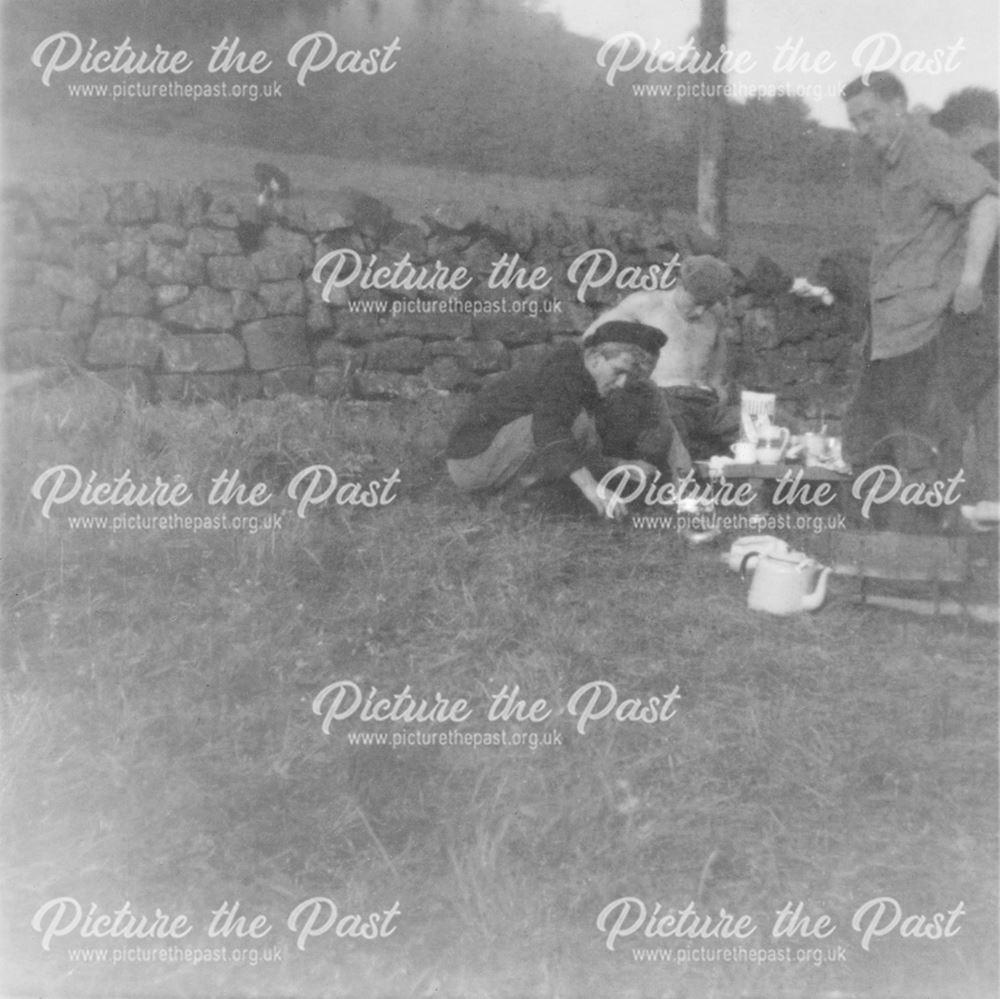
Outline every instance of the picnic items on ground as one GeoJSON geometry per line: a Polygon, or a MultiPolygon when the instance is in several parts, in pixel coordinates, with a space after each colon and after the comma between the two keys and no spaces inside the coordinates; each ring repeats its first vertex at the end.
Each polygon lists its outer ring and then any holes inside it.
{"type": "Polygon", "coordinates": [[[783,554],[762,554],[754,551],[744,557],[741,571],[744,575],[750,563],[754,562],[753,575],[747,600],[749,609],[785,616],[819,609],[825,600],[827,581],[831,571],[803,553],[790,551],[783,554]]]}
{"type": "Polygon", "coordinates": [[[841,474],[849,474],[850,468],[843,459],[841,438],[827,434],[827,426],[824,421],[819,430],[794,436],[788,428],[775,424],[776,394],[743,389],[740,396],[740,439],[730,446],[731,454],[712,456],[708,461],[708,472],[711,477],[721,477],[729,465],[774,465],[799,461],[807,467],[821,468],[841,474]]]}
{"type": "Polygon", "coordinates": [[[681,497],[676,504],[677,514],[686,515],[690,520],[692,524],[681,531],[682,535],[689,544],[694,545],[702,544],[713,540],[721,534],[721,529],[711,519],[716,507],[714,501],[706,498],[693,497],[681,497]]]}
{"type": "Polygon", "coordinates": [[[746,390],[742,390],[740,396],[741,426],[744,438],[757,443],[757,428],[762,425],[769,425],[773,422],[776,411],[776,394],[746,390]]]}

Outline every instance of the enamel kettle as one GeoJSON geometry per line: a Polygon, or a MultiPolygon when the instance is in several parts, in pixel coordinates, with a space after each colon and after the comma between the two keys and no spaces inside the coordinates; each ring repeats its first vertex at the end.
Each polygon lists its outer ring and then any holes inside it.
{"type": "Polygon", "coordinates": [[[744,557],[740,572],[745,576],[749,561],[757,560],[748,596],[748,605],[750,609],[783,616],[819,609],[825,600],[827,580],[831,570],[805,555],[796,551],[783,554],[765,554],[751,553],[744,557]]]}

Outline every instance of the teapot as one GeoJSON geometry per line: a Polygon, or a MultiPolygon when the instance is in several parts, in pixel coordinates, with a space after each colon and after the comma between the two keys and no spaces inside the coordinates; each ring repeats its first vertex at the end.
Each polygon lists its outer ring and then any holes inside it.
{"type": "Polygon", "coordinates": [[[805,555],[797,552],[791,552],[781,555],[750,553],[744,557],[741,570],[744,575],[748,562],[752,559],[758,559],[748,595],[748,608],[784,616],[818,609],[825,601],[827,580],[831,570],[805,555]]]}

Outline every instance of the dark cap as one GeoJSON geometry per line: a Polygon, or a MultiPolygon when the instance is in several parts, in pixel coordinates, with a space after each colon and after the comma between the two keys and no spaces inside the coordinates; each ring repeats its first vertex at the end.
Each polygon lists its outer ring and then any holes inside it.
{"type": "Polygon", "coordinates": [[[584,347],[589,348],[608,343],[619,343],[638,347],[654,357],[667,342],[667,335],[654,327],[640,323],[621,321],[610,321],[601,325],[584,342],[584,347]]]}

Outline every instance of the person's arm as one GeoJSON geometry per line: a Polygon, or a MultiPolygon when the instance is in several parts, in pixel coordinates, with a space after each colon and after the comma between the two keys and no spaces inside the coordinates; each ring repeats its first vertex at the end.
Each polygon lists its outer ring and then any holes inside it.
{"type": "Polygon", "coordinates": [[[615,512],[609,509],[609,503],[599,495],[597,481],[589,470],[585,467],[581,467],[569,474],[570,479],[587,499],[595,508],[599,514],[611,517],[615,516],[615,512]]]}
{"type": "Polygon", "coordinates": [[[725,399],[727,388],[728,337],[729,333],[725,318],[716,317],[718,327],[715,342],[708,360],[706,375],[706,381],[709,387],[716,391],[720,399],[725,399]]]}
{"type": "Polygon", "coordinates": [[[1000,219],[1000,202],[996,195],[985,195],[972,206],[969,215],[966,250],[963,268],[953,301],[953,310],[959,314],[967,314],[976,311],[982,304],[982,282],[986,265],[996,241],[1000,219]]]}

